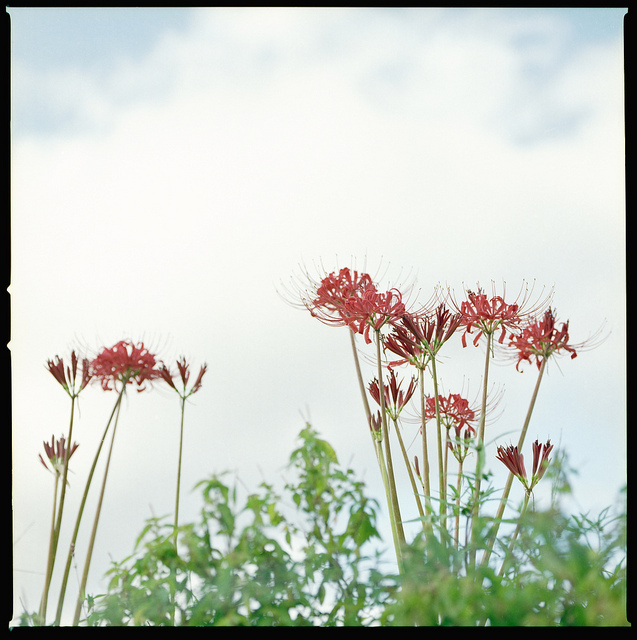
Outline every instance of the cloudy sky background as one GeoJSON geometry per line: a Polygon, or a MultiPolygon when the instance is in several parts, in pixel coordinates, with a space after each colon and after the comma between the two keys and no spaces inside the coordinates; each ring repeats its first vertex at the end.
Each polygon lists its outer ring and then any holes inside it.
{"type": "MultiPolygon", "coordinates": [[[[351,465],[381,500],[382,488],[359,397],[346,331],[327,327],[285,303],[280,294],[304,263],[314,275],[352,264],[385,274],[380,286],[415,281],[424,302],[437,283],[449,284],[461,298],[463,287],[494,283],[515,296],[525,279],[555,290],[554,305],[561,320],[569,319],[572,341],[584,341],[603,324],[607,339],[600,348],[552,364],[543,385],[527,440],[549,438],[570,454],[575,509],[596,511],[614,502],[626,475],[623,9],[421,9],[102,10],[11,8],[12,42],[12,317],[14,561],[14,614],[38,609],[45,567],[53,482],[38,460],[43,441],[68,432],[70,400],[45,369],[46,360],[82,348],[90,354],[123,338],[143,340],[168,363],[185,354],[196,373],[203,361],[210,365],[202,389],[187,407],[181,521],[196,518],[199,502],[189,488],[215,471],[232,470],[252,488],[263,478],[277,482],[306,418],[334,446],[342,462],[351,465]]],[[[180,408],[175,394],[159,386],[149,392],[128,394],[119,425],[88,590],[103,593],[108,562],[128,555],[147,517],[173,513],[180,408]]],[[[94,385],[81,394],[65,534],[70,535],[86,475],[115,397],[94,385]]],[[[493,444],[508,444],[523,420],[535,380],[535,369],[493,366],[492,381],[504,389],[500,419],[488,426],[493,444]]],[[[484,352],[455,344],[440,368],[444,389],[478,395],[484,352]]],[[[81,573],[94,506],[89,504],[76,555],[81,573]]],[[[72,574],[66,602],[72,616],[79,578],[72,574]]],[[[50,609],[54,611],[59,578],[55,572],[50,609]]],[[[506,475],[491,462],[496,479],[506,475]]],[[[416,427],[405,427],[410,442],[416,427]]]]}

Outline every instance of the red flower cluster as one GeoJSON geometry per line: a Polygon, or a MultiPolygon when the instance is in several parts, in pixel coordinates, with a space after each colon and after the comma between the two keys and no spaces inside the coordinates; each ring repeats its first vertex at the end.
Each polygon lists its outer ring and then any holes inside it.
{"type": "Polygon", "coordinates": [[[104,348],[100,354],[91,362],[93,376],[99,380],[104,390],[111,390],[111,383],[121,382],[127,384],[137,383],[139,392],[144,391],[144,383],[158,378],[161,374],[157,368],[158,362],[155,356],[149,352],[142,342],[135,344],[130,341],[122,340],[110,348],[104,348]]]}
{"type": "Polygon", "coordinates": [[[329,274],[321,280],[321,284],[317,289],[315,298],[309,307],[311,314],[327,324],[334,324],[338,326],[344,326],[348,324],[349,314],[345,307],[347,300],[352,297],[358,295],[369,286],[373,285],[371,277],[365,273],[352,272],[349,268],[342,268],[337,274],[334,272],[329,274]]]}
{"type": "Polygon", "coordinates": [[[533,319],[521,330],[519,334],[512,337],[510,343],[519,352],[516,366],[518,370],[523,360],[531,363],[534,357],[539,369],[542,361],[562,349],[571,353],[571,359],[575,358],[577,354],[575,347],[569,344],[568,322],[562,323],[562,327],[558,329],[553,311],[549,308],[543,315],[541,319],[533,319]]]}
{"type": "MultiPolygon", "coordinates": [[[[456,432],[457,437],[460,437],[460,431],[465,427],[475,434],[475,429],[471,426],[470,422],[474,421],[476,415],[474,410],[470,408],[468,401],[459,394],[450,394],[446,397],[438,395],[438,402],[442,423],[447,429],[454,428],[456,432]]],[[[425,414],[428,419],[436,419],[435,397],[426,397],[425,414]]]]}
{"type": "Polygon", "coordinates": [[[533,458],[533,464],[531,480],[528,480],[524,464],[523,456],[519,451],[517,446],[498,447],[496,456],[509,470],[514,475],[521,481],[524,486],[527,493],[530,493],[534,487],[543,476],[550,462],[548,457],[553,448],[549,440],[543,445],[537,440],[532,444],[533,458]]]}
{"type": "Polygon", "coordinates": [[[383,293],[379,292],[368,274],[364,273],[352,272],[347,268],[342,268],[337,275],[334,271],[323,278],[309,309],[313,316],[326,323],[341,326],[347,326],[356,333],[362,334],[367,344],[372,343],[369,334],[370,329],[378,330],[388,322],[401,317],[406,311],[400,291],[395,288],[383,293]]]}
{"type": "Polygon", "coordinates": [[[194,384],[188,393],[186,393],[186,389],[190,376],[189,365],[183,356],[176,363],[183,386],[183,394],[178,390],[173,381],[173,375],[163,363],[160,365],[159,373],[164,380],[184,398],[196,393],[202,387],[202,379],[207,370],[207,364],[205,364],[201,367],[197,378],[194,384]]]}
{"type": "MultiPolygon", "coordinates": [[[[439,394],[438,402],[442,425],[446,428],[448,433],[453,429],[455,438],[448,438],[447,446],[460,463],[466,458],[469,448],[469,443],[476,433],[475,429],[471,424],[476,418],[475,411],[470,408],[468,401],[459,394],[450,394],[446,397],[439,394]]],[[[425,413],[426,419],[436,419],[435,397],[427,397],[425,403],[425,413]]]]}
{"type": "MultiPolygon", "coordinates": [[[[386,411],[393,419],[397,419],[399,414],[409,401],[413,395],[417,387],[417,379],[412,377],[409,385],[406,391],[401,390],[402,380],[399,383],[393,370],[389,373],[389,384],[383,384],[384,403],[386,411]]],[[[378,380],[375,378],[369,385],[368,389],[373,399],[380,405],[380,392],[378,380]]]]}
{"type": "Polygon", "coordinates": [[[521,318],[521,312],[518,304],[507,304],[501,296],[494,296],[490,299],[479,290],[477,294],[468,290],[468,299],[462,302],[460,309],[462,317],[461,325],[465,328],[462,338],[462,344],[466,348],[466,335],[472,332],[472,328],[477,328],[478,332],[473,341],[475,347],[483,334],[493,334],[500,329],[501,333],[498,341],[502,343],[506,336],[506,332],[516,328],[521,318]]]}
{"type": "Polygon", "coordinates": [[[400,291],[394,288],[384,293],[379,293],[373,284],[369,284],[359,296],[352,296],[346,301],[345,308],[348,315],[348,325],[354,332],[362,334],[367,344],[372,343],[369,334],[370,329],[379,330],[388,322],[400,318],[406,311],[400,291]]]}
{"type": "Polygon", "coordinates": [[[386,338],[384,342],[386,349],[402,358],[389,364],[393,366],[409,362],[420,368],[425,366],[429,357],[435,356],[443,345],[455,332],[461,324],[463,316],[459,313],[453,313],[441,303],[432,313],[423,312],[419,313],[404,313],[399,320],[392,323],[392,331],[386,338]]]}
{"type": "Polygon", "coordinates": [[[83,358],[81,364],[82,368],[80,386],[76,391],[76,385],[79,359],[74,350],[71,354],[71,365],[65,368],[63,360],[56,355],[54,361],[48,359],[47,364],[48,370],[71,397],[77,397],[82,390],[87,386],[92,376],[90,369],[90,364],[88,358],[83,358]]]}
{"type": "MultiPolygon", "coordinates": [[[[79,445],[74,443],[71,448],[67,450],[64,436],[57,441],[53,435],[52,437],[51,444],[44,442],[45,453],[53,468],[53,472],[57,474],[62,474],[66,460],[70,458],[78,447],[79,445]]],[[[45,462],[41,454],[39,454],[40,461],[47,470],[51,471],[45,462]]]]}

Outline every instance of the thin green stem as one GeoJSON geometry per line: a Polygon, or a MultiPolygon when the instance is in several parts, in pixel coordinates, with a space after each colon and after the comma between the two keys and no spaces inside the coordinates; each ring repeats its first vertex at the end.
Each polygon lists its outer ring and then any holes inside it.
{"type": "Polygon", "coordinates": [[[438,386],[437,380],[436,360],[434,355],[431,359],[432,374],[434,390],[434,399],[436,419],[436,427],[438,460],[439,480],[440,509],[441,525],[445,527],[446,503],[446,485],[444,471],[442,436],[442,427],[440,413],[438,386]]]}
{"type": "MultiPolygon", "coordinates": [[[[482,566],[486,566],[490,558],[507,502],[515,474],[510,472],[508,476],[495,518],[493,527],[489,536],[489,540],[481,564],[482,566]]],[[[528,428],[537,398],[548,358],[544,358],[541,363],[540,368],[522,429],[518,441],[518,450],[521,451],[524,443],[528,428]]]]}
{"type": "Polygon", "coordinates": [[[455,548],[458,549],[459,545],[460,514],[461,492],[462,480],[463,465],[463,461],[459,459],[458,474],[457,490],[456,503],[456,514],[455,521],[454,540],[455,548]]]}
{"type": "Polygon", "coordinates": [[[523,505],[519,516],[518,523],[515,530],[510,542],[507,557],[506,555],[504,559],[498,576],[503,576],[512,554],[515,542],[521,528],[521,523],[522,519],[526,512],[528,505],[531,493],[530,491],[526,491],[523,505]]]}
{"type": "Polygon", "coordinates": [[[350,337],[351,346],[353,354],[357,378],[361,395],[368,424],[370,424],[371,414],[371,410],[369,404],[363,379],[355,341],[355,335],[351,328],[348,332],[350,337]]]}
{"type": "Polygon", "coordinates": [[[121,391],[114,406],[104,431],[90,470],[85,487],[70,545],[63,577],[56,614],[55,624],[56,626],[60,624],[62,610],[73,556],[76,542],[83,513],[89,490],[97,463],[104,443],[111,424],[121,402],[122,396],[125,390],[125,385],[121,391]]]}
{"type": "Polygon", "coordinates": [[[177,548],[178,518],[179,513],[180,495],[181,474],[182,462],[183,440],[185,407],[186,396],[180,396],[181,400],[181,411],[180,432],[180,436],[178,460],[177,483],[176,488],[175,511],[174,520],[174,540],[175,548],[177,548]]]}
{"type": "Polygon", "coordinates": [[[54,491],[49,546],[47,561],[47,568],[45,578],[45,585],[41,601],[39,615],[39,625],[46,625],[46,613],[48,594],[52,570],[56,532],[56,517],[58,497],[58,489],[60,474],[55,470],[54,491]]]}
{"type": "Polygon", "coordinates": [[[370,427],[369,431],[373,441],[375,451],[379,465],[380,467],[380,461],[378,458],[378,453],[374,434],[371,428],[371,412],[362,375],[358,354],[355,341],[355,335],[353,331],[349,330],[350,341],[354,360],[358,384],[363,403],[368,426],[370,427]]]}
{"type": "MultiPolygon", "coordinates": [[[[179,394],[181,402],[180,439],[179,443],[178,466],[175,504],[174,525],[174,540],[175,552],[178,556],[178,527],[179,513],[180,493],[181,475],[182,461],[183,441],[185,404],[187,396],[184,387],[184,395],[179,394]]],[[[175,590],[175,585],[171,582],[171,599],[174,605],[171,611],[171,622],[174,627],[175,621],[175,611],[176,607],[175,590]]],[[[175,581],[176,579],[176,568],[175,570],[175,581]]]]}
{"type": "Polygon", "coordinates": [[[426,427],[426,411],[425,400],[424,377],[424,368],[419,368],[420,402],[422,447],[423,463],[423,470],[422,474],[423,482],[423,487],[425,495],[425,508],[428,515],[432,514],[431,499],[430,476],[429,460],[426,427]]]}
{"type": "MultiPolygon", "coordinates": [[[[118,409],[113,428],[109,450],[106,462],[102,484],[98,500],[97,507],[90,538],[78,596],[74,618],[73,622],[73,626],[77,626],[85,596],[85,592],[92,555],[104,496],[106,483],[112,455],[113,448],[121,405],[120,402],[118,409]]],[[[126,381],[124,381],[124,390],[126,385],[126,381]]]]}
{"type": "Polygon", "coordinates": [[[403,574],[402,550],[402,546],[400,540],[396,521],[392,507],[392,501],[389,480],[381,442],[376,439],[374,439],[378,459],[389,512],[392,535],[399,573],[403,574]]]}
{"type": "Polygon", "coordinates": [[[45,578],[45,584],[41,604],[41,612],[42,624],[45,624],[46,615],[46,611],[48,604],[48,596],[53,573],[59,540],[63,510],[64,509],[69,462],[72,445],[75,400],[78,395],[73,392],[69,392],[71,399],[71,412],[68,439],[65,449],[65,453],[64,466],[62,476],[62,486],[60,494],[59,504],[50,542],[49,553],[47,561],[47,568],[45,578]]]}
{"type": "Polygon", "coordinates": [[[492,332],[486,333],[487,340],[483,380],[483,386],[481,410],[478,432],[477,445],[477,456],[474,489],[471,525],[471,548],[470,553],[471,565],[475,567],[476,543],[479,511],[480,507],[481,487],[481,482],[484,465],[485,451],[484,436],[485,432],[486,412],[488,385],[489,366],[492,348],[492,332]]]}
{"type": "Polygon", "coordinates": [[[389,507],[394,519],[400,543],[404,544],[405,540],[396,487],[391,452],[389,432],[384,394],[384,388],[382,372],[381,347],[381,338],[379,330],[375,330],[377,363],[379,386],[379,392],[380,406],[382,421],[382,434],[385,447],[386,466],[390,492],[390,502],[389,507]]]}
{"type": "Polygon", "coordinates": [[[394,418],[394,427],[399,443],[407,471],[410,482],[414,495],[420,517],[423,519],[423,528],[425,528],[424,516],[425,516],[422,504],[409,459],[402,437],[400,433],[398,421],[394,418]]]}

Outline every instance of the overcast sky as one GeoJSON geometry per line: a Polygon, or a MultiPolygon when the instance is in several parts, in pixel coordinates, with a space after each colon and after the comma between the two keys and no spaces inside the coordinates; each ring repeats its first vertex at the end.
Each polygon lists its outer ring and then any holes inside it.
{"type": "MultiPolygon", "coordinates": [[[[626,475],[624,114],[623,107],[623,9],[10,9],[12,33],[12,330],[14,514],[14,613],[38,610],[45,568],[53,482],[38,460],[43,441],[68,432],[70,401],[44,367],[55,354],[67,358],[74,347],[92,354],[124,338],[143,340],[169,365],[183,353],[196,371],[204,361],[210,365],[202,389],[187,407],[181,520],[196,519],[199,501],[189,488],[214,472],[231,469],[252,487],[263,478],[277,481],[307,417],[381,500],[381,484],[358,393],[347,334],[287,305],[278,292],[305,263],[315,275],[344,266],[388,267],[382,286],[416,280],[425,301],[437,283],[448,284],[461,297],[463,288],[492,282],[516,294],[524,280],[555,290],[554,306],[560,319],[569,320],[572,342],[584,341],[603,324],[608,337],[600,348],[550,364],[526,441],[549,438],[570,455],[576,506],[595,511],[613,503],[626,475]]],[[[128,556],[147,516],[172,514],[179,428],[179,398],[164,387],[128,395],[121,417],[88,589],[101,594],[110,560],[128,556]]],[[[88,470],[115,397],[95,385],[81,394],[66,525],[69,536],[88,470]]],[[[534,368],[493,367],[492,381],[504,388],[500,419],[487,428],[492,451],[521,426],[535,380],[534,368]]],[[[440,369],[445,390],[478,396],[483,350],[454,346],[440,369]]],[[[77,544],[78,573],[82,570],[92,505],[77,544]]],[[[78,582],[73,574],[67,600],[72,615],[78,582]]]]}

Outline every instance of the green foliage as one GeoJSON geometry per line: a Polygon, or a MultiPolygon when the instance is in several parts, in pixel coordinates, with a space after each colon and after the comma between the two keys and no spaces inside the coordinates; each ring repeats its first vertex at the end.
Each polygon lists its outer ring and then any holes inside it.
{"type": "Polygon", "coordinates": [[[203,499],[200,522],[179,527],[178,553],[174,546],[174,528],[158,519],[149,520],[138,540],[135,554],[112,566],[108,594],[96,598],[87,622],[92,625],[179,625],[184,626],[269,625],[364,625],[374,620],[373,607],[384,601],[394,584],[377,570],[364,551],[371,540],[379,538],[376,528],[376,503],[365,496],[362,483],[355,480],[352,471],[340,469],[334,450],[308,426],[301,434],[301,445],[291,454],[290,467],[295,474],[294,481],[286,483],[284,496],[279,496],[272,486],[262,482],[258,491],[241,498],[237,488],[225,483],[223,477],[215,477],[197,484],[203,499]],[[293,518],[284,514],[282,505],[294,505],[293,518]]]}
{"type": "MultiPolygon", "coordinates": [[[[596,519],[565,515],[552,509],[544,512],[529,512],[522,518],[519,534],[511,551],[507,547],[511,537],[502,539],[503,550],[498,559],[500,568],[506,558],[505,570],[479,564],[470,572],[458,571],[466,551],[447,547],[435,536],[418,538],[405,552],[405,568],[398,599],[383,610],[381,621],[387,625],[452,626],[624,626],[628,624],[626,615],[625,516],[610,516],[607,509],[596,519]]],[[[489,529],[484,526],[482,545],[489,529]]]]}
{"type": "MultiPolygon", "coordinates": [[[[401,577],[383,569],[376,519],[377,503],[365,495],[365,487],[350,470],[341,468],[333,448],[308,425],[301,433],[299,445],[290,456],[290,477],[279,494],[266,482],[247,495],[218,475],[198,484],[203,504],[198,522],[179,527],[178,549],[174,548],[174,528],[156,517],[148,521],[137,542],[136,553],[111,567],[108,594],[93,597],[87,621],[88,625],[173,626],[335,626],[339,625],[460,626],[617,626],[626,624],[625,514],[612,515],[608,509],[598,516],[566,516],[554,507],[544,512],[526,512],[513,545],[510,534],[504,535],[486,567],[466,563],[467,549],[457,550],[448,537],[424,533],[403,549],[404,568],[401,577]]],[[[478,543],[478,559],[492,523],[484,516],[478,543]]]]}

